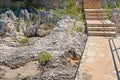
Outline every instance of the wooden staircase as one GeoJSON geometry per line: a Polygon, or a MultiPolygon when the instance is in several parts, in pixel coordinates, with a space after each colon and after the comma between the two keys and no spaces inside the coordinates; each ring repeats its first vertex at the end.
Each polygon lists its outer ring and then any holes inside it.
{"type": "Polygon", "coordinates": [[[84,0],[83,4],[84,6],[85,17],[86,21],[86,25],[88,33],[88,36],[116,36],[116,28],[115,23],[114,23],[109,20],[108,21],[108,17],[105,10],[103,8],[102,10],[101,0],[84,0]]]}

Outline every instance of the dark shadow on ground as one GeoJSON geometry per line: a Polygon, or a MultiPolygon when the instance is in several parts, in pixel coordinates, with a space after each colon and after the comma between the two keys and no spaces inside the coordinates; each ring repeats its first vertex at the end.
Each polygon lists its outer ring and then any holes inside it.
{"type": "Polygon", "coordinates": [[[112,57],[114,64],[115,69],[116,71],[117,79],[120,80],[120,71],[118,69],[117,62],[116,64],[116,59],[115,55],[117,55],[117,59],[119,62],[120,64],[120,57],[118,51],[119,49],[120,51],[120,48],[116,48],[116,46],[113,39],[112,38],[108,40],[109,42],[109,44],[111,52],[112,57]],[[113,46],[112,47],[112,45],[113,45],[113,46]]]}

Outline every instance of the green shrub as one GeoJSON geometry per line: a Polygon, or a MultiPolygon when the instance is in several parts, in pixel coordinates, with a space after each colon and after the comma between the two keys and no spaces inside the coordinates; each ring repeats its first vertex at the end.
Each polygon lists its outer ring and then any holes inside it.
{"type": "Polygon", "coordinates": [[[23,38],[22,38],[21,42],[23,43],[27,43],[31,40],[29,38],[25,37],[23,38]]]}
{"type": "Polygon", "coordinates": [[[77,32],[82,32],[83,30],[79,25],[76,29],[77,32]]]}
{"type": "Polygon", "coordinates": [[[42,51],[38,56],[40,63],[44,65],[44,63],[45,65],[47,61],[48,62],[52,57],[53,56],[49,53],[45,51],[42,51]]]}
{"type": "Polygon", "coordinates": [[[110,21],[112,18],[111,14],[112,16],[112,9],[107,9],[106,12],[110,21]]]}
{"type": "Polygon", "coordinates": [[[26,28],[30,27],[30,23],[27,23],[26,28]]]}
{"type": "Polygon", "coordinates": [[[74,32],[70,32],[70,34],[73,38],[74,35],[74,32]]]}
{"type": "Polygon", "coordinates": [[[57,16],[62,16],[63,17],[67,15],[68,15],[72,18],[76,17],[78,20],[83,21],[84,19],[83,15],[84,16],[83,14],[82,7],[80,7],[76,6],[76,4],[75,0],[70,0],[65,4],[66,6],[61,7],[63,8],[58,8],[54,10],[49,10],[55,14],[57,14],[57,16]]]}
{"type": "Polygon", "coordinates": [[[13,42],[17,42],[17,39],[14,37],[11,38],[13,42]]]}
{"type": "Polygon", "coordinates": [[[18,26],[15,27],[17,32],[20,32],[20,30],[18,26]]]}
{"type": "Polygon", "coordinates": [[[38,16],[34,14],[32,18],[30,20],[31,22],[35,22],[35,20],[37,17],[38,16]]]}
{"type": "Polygon", "coordinates": [[[37,12],[35,13],[39,13],[41,10],[45,10],[46,9],[42,6],[38,7],[33,9],[37,12]]]}

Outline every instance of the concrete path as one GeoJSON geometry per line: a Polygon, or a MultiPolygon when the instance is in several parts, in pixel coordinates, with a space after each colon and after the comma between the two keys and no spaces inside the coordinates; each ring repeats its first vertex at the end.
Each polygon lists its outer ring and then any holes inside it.
{"type": "Polygon", "coordinates": [[[88,37],[88,41],[86,45],[85,51],[84,51],[80,66],[79,67],[76,79],[74,80],[120,80],[120,56],[119,58],[120,54],[120,38],[112,39],[108,40],[107,38],[103,37],[94,37],[90,36],[92,37],[88,37]],[[115,45],[114,47],[113,43],[114,41],[115,45]],[[116,46],[116,50],[115,48],[116,46]]]}

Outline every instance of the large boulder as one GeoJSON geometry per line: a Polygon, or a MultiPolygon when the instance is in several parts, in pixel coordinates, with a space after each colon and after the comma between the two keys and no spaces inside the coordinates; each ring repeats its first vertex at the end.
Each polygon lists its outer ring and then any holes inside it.
{"type": "Polygon", "coordinates": [[[43,37],[50,33],[50,25],[49,25],[45,23],[41,24],[41,25],[37,27],[37,34],[36,32],[37,36],[42,37],[43,37]]]}
{"type": "Polygon", "coordinates": [[[47,36],[45,35],[49,34],[50,30],[50,26],[48,24],[44,23],[39,26],[31,25],[33,26],[28,27],[26,31],[26,35],[29,37],[36,37],[34,36],[42,37],[47,36]]]}
{"type": "Polygon", "coordinates": [[[50,26],[48,24],[44,23],[42,24],[41,25],[37,27],[37,29],[41,29],[48,30],[50,29],[50,26]]]}
{"type": "Polygon", "coordinates": [[[46,34],[46,32],[42,29],[37,29],[37,36],[42,37],[44,37],[46,34]]]}
{"type": "Polygon", "coordinates": [[[36,30],[37,30],[35,26],[32,25],[28,27],[26,31],[25,35],[29,37],[35,37],[36,35],[36,30]]]}
{"type": "MultiPolygon", "coordinates": [[[[26,33],[27,36],[29,37],[33,37],[38,36],[39,37],[43,37],[50,33],[51,31],[51,27],[55,27],[53,26],[57,23],[55,21],[52,13],[42,10],[43,11],[40,11],[37,17],[34,25],[31,26],[33,27],[28,27],[26,33]]],[[[22,10],[22,12],[23,12],[23,11],[22,10]]]]}

